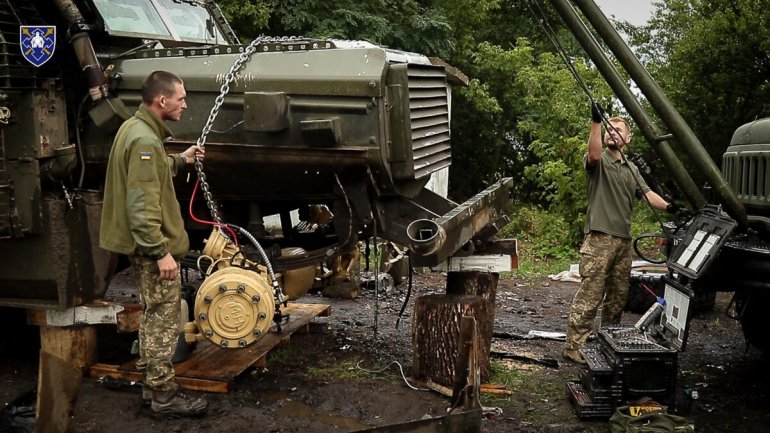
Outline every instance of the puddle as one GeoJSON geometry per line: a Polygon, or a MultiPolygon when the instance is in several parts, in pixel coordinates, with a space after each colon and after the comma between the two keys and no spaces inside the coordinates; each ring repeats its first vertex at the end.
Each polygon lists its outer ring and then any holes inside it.
{"type": "Polygon", "coordinates": [[[314,409],[300,402],[294,401],[289,401],[286,405],[276,410],[276,415],[288,416],[308,419],[328,425],[334,426],[347,431],[352,431],[371,428],[371,426],[361,423],[357,420],[349,417],[330,415],[331,414],[316,413],[314,409]]]}

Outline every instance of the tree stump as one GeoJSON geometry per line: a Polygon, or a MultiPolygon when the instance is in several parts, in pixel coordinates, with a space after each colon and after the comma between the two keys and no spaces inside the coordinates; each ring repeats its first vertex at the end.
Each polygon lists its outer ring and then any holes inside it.
{"type": "MultiPolygon", "coordinates": [[[[427,380],[449,387],[454,385],[456,365],[459,347],[461,317],[466,316],[473,317],[477,323],[487,323],[489,319],[489,305],[481,296],[471,295],[443,295],[433,294],[419,297],[415,300],[412,331],[413,366],[413,375],[416,379],[427,380]]],[[[491,331],[488,335],[479,335],[479,347],[487,350],[479,350],[478,359],[482,382],[488,381],[490,372],[489,349],[491,342],[491,331]]]]}
{"type": "MultiPolygon", "coordinates": [[[[481,297],[487,305],[486,306],[488,313],[485,322],[476,317],[477,331],[481,338],[479,348],[480,352],[488,355],[491,348],[491,339],[494,328],[495,308],[496,291],[499,280],[499,274],[495,273],[476,271],[469,271],[465,272],[450,272],[447,274],[446,287],[446,293],[453,295],[476,295],[481,297]]],[[[483,370],[488,367],[487,362],[481,364],[483,370]]],[[[485,381],[489,377],[483,376],[485,381]]]]}
{"type": "Polygon", "coordinates": [[[95,363],[97,346],[96,329],[92,326],[55,327],[44,325],[40,326],[41,346],[38,379],[37,408],[35,422],[35,431],[43,433],[68,433],[73,431],[73,419],[74,408],[80,389],[82,373],[95,363]]]}

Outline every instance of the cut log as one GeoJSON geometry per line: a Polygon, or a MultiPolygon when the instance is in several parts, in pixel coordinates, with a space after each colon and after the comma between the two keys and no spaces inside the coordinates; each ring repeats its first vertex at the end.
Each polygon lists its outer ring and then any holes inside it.
{"type": "Polygon", "coordinates": [[[43,433],[68,433],[73,431],[72,416],[80,388],[82,373],[94,363],[96,358],[96,331],[93,326],[81,327],[63,327],[40,326],[41,347],[39,369],[35,431],[43,433]]]}
{"type": "Polygon", "coordinates": [[[466,411],[478,408],[478,393],[480,385],[480,377],[478,367],[478,336],[477,332],[476,321],[473,317],[462,316],[460,326],[460,334],[453,391],[452,396],[452,406],[455,410],[461,407],[466,411]]]}
{"type": "MultiPolygon", "coordinates": [[[[463,316],[473,317],[477,323],[484,323],[488,321],[489,310],[488,305],[482,297],[473,295],[441,295],[436,294],[419,297],[415,300],[412,333],[413,365],[413,375],[417,380],[431,381],[452,388],[455,383],[456,363],[459,349],[458,344],[460,336],[460,323],[463,316]]],[[[482,382],[488,381],[490,371],[489,348],[491,344],[491,333],[487,335],[479,335],[479,348],[487,348],[478,351],[478,359],[482,382]]]]}
{"type": "MultiPolygon", "coordinates": [[[[476,295],[481,297],[487,305],[486,306],[488,313],[483,321],[480,317],[475,317],[477,322],[477,331],[481,338],[479,349],[481,353],[488,354],[491,348],[491,340],[494,327],[495,307],[496,292],[499,280],[499,274],[495,273],[472,271],[467,272],[451,272],[447,274],[446,289],[446,293],[450,295],[476,295]]],[[[479,359],[489,359],[486,354],[484,358],[479,359]]]]}

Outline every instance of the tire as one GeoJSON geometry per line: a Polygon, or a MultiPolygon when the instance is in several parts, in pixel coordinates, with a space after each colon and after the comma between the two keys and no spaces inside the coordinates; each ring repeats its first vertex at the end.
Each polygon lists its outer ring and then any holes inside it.
{"type": "Polygon", "coordinates": [[[744,336],[749,344],[750,344],[766,354],[770,352],[770,334],[766,333],[767,323],[767,303],[770,302],[770,295],[766,291],[754,290],[746,291],[737,292],[735,296],[735,306],[744,336]]]}

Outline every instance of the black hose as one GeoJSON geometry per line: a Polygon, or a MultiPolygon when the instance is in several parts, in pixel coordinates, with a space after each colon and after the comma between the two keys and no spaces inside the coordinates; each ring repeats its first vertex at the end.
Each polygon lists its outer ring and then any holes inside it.
{"type": "Polygon", "coordinates": [[[412,263],[411,254],[408,254],[408,281],[407,292],[406,297],[398,314],[396,323],[395,328],[398,329],[401,318],[405,309],[408,304],[412,290],[413,278],[413,267],[412,263]]]}

